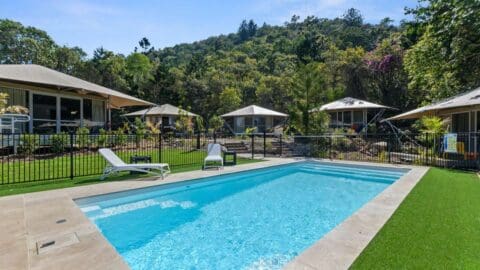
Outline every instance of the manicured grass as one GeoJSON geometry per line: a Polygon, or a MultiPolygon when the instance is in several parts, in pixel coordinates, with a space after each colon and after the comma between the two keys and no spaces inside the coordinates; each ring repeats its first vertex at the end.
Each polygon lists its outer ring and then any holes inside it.
{"type": "MultiPolygon", "coordinates": [[[[32,160],[28,159],[11,159],[3,158],[0,164],[0,184],[10,184],[22,182],[40,181],[44,180],[68,178],[71,173],[71,156],[67,153],[66,155],[60,156],[43,157],[32,160]]],[[[144,149],[128,148],[130,149],[114,150],[124,161],[129,162],[131,156],[138,155],[150,156],[153,163],[169,163],[173,167],[193,166],[202,164],[207,152],[201,150],[163,149],[160,151],[156,149],[144,149]]],[[[73,159],[73,171],[75,177],[101,174],[106,165],[105,161],[96,150],[91,152],[74,152],[73,159]]]]}
{"type": "Polygon", "coordinates": [[[352,266],[352,269],[480,269],[480,178],[474,173],[432,168],[417,185],[407,197],[391,218],[362,253],[352,266]]]}
{"type": "MultiPolygon", "coordinates": [[[[72,180],[68,179],[63,179],[47,181],[12,184],[4,185],[0,185],[0,196],[5,196],[10,195],[27,193],[41,191],[85,185],[108,182],[139,178],[143,177],[147,177],[150,175],[141,175],[143,174],[131,175],[128,173],[122,173],[117,176],[110,177],[102,181],[99,179],[100,175],[77,177],[72,180]]],[[[171,167],[172,173],[176,173],[189,171],[200,170],[201,168],[201,162],[196,164],[194,164],[179,166],[175,166],[171,167]]],[[[237,158],[237,164],[245,164],[263,161],[261,160],[255,159],[237,158]]]]}

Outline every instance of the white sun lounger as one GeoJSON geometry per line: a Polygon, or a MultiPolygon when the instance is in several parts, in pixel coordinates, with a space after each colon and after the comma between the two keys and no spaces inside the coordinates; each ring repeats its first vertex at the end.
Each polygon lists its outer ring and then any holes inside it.
{"type": "Polygon", "coordinates": [[[214,144],[210,143],[207,147],[207,156],[204,161],[204,165],[203,168],[205,169],[213,167],[219,168],[223,168],[223,159],[221,155],[222,151],[221,146],[220,144],[214,144]],[[209,163],[220,163],[220,165],[210,165],[206,165],[209,163]]]}
{"type": "Polygon", "coordinates": [[[111,174],[116,173],[122,171],[134,171],[138,172],[151,173],[161,175],[163,179],[166,174],[170,173],[169,164],[165,163],[145,163],[131,164],[127,164],[114,153],[111,149],[107,148],[99,148],[99,153],[104,157],[108,164],[104,170],[103,174],[100,179],[102,180],[111,174]],[[158,173],[150,170],[157,170],[160,172],[158,173]]]}

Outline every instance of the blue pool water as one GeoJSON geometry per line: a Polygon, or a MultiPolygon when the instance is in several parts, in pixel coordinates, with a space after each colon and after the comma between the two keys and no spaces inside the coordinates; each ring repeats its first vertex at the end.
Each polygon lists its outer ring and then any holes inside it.
{"type": "Polygon", "coordinates": [[[205,179],[81,199],[76,202],[122,256],[132,269],[278,269],[327,233],[404,174],[405,170],[392,170],[383,168],[342,166],[316,162],[302,162],[294,164],[213,177],[205,179]]]}

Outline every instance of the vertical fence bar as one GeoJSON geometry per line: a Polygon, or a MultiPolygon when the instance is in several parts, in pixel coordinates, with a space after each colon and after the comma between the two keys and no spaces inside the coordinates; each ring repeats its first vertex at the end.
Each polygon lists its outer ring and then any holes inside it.
{"type": "Polygon", "coordinates": [[[333,147],[332,141],[333,137],[331,135],[328,137],[329,141],[328,139],[329,143],[329,159],[332,159],[332,145],[333,147]]]}
{"type": "Polygon", "coordinates": [[[162,150],[162,146],[163,140],[161,132],[159,135],[159,162],[162,163],[162,157],[163,155],[162,150]]]}
{"type": "Polygon", "coordinates": [[[282,134],[279,135],[280,147],[280,157],[284,156],[283,155],[283,147],[282,138],[282,134]]]}
{"type": "Polygon", "coordinates": [[[266,133],[264,130],[263,135],[263,155],[265,159],[266,156],[266,133]]]}
{"type": "Polygon", "coordinates": [[[74,177],[74,148],[74,136],[73,132],[70,132],[70,179],[73,179],[74,177]]]}
{"type": "Polygon", "coordinates": [[[389,135],[387,141],[388,161],[389,165],[391,162],[391,135],[389,135]]]}
{"type": "Polygon", "coordinates": [[[157,140],[158,152],[158,162],[162,163],[162,146],[161,148],[162,140],[162,133],[158,133],[158,135],[156,139],[157,140]]]}
{"type": "Polygon", "coordinates": [[[252,132],[251,139],[251,158],[254,159],[254,140],[255,142],[254,137],[255,137],[253,133],[252,132]]]}
{"type": "Polygon", "coordinates": [[[196,138],[196,149],[199,150],[200,150],[200,131],[198,131],[196,138]]]}

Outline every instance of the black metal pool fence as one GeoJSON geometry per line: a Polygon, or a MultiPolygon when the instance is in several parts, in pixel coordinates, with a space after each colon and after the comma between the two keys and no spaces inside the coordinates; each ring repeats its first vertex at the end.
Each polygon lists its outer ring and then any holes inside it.
{"type": "Polygon", "coordinates": [[[238,136],[201,133],[195,134],[96,134],[62,134],[0,134],[0,184],[9,184],[40,181],[67,179],[101,174],[106,165],[105,161],[98,153],[98,148],[109,147],[126,162],[134,161],[134,157],[145,156],[153,162],[169,163],[173,170],[191,167],[200,169],[206,156],[207,143],[219,142],[226,150],[237,152],[240,158],[287,157],[304,157],[374,162],[423,165],[465,169],[479,169],[479,133],[436,134],[424,133],[404,135],[390,134],[326,134],[311,136],[290,136],[266,133],[246,134],[238,136]]]}

